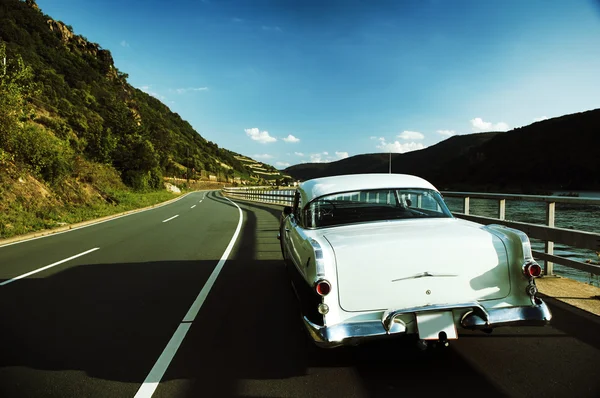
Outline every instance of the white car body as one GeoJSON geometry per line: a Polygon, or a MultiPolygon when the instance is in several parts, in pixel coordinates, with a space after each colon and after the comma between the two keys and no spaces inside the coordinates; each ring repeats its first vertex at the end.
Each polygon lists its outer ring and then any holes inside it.
{"type": "Polygon", "coordinates": [[[317,345],[328,348],[359,343],[364,340],[397,335],[417,335],[423,340],[446,341],[457,337],[461,328],[489,330],[499,326],[518,325],[545,325],[551,320],[551,314],[545,303],[536,296],[535,278],[525,272],[525,267],[540,270],[532,257],[529,240],[523,232],[499,225],[486,226],[455,218],[449,212],[435,187],[419,177],[395,174],[365,174],[318,178],[301,183],[296,192],[294,207],[282,214],[280,234],[282,253],[302,308],[304,324],[317,345]],[[329,291],[324,296],[315,290],[318,284],[329,291]]]}

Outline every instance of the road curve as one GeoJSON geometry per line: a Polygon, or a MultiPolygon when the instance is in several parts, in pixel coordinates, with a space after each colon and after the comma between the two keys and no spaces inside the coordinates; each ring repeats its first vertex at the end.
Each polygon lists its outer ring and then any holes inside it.
{"type": "Polygon", "coordinates": [[[600,323],[597,318],[560,303],[550,302],[555,317],[548,328],[500,328],[491,335],[474,332],[464,333],[444,352],[420,352],[412,344],[399,340],[379,342],[359,347],[322,351],[308,341],[298,317],[298,309],[283,266],[276,236],[280,207],[237,201],[244,219],[238,239],[193,321],[182,322],[226,251],[240,221],[240,209],[216,192],[197,192],[169,205],[78,230],[0,248],[0,397],[134,397],[178,328],[186,322],[186,334],[153,393],[152,397],[334,397],[459,396],[470,395],[532,397],[600,397],[600,382],[596,372],[600,366],[600,323]]]}

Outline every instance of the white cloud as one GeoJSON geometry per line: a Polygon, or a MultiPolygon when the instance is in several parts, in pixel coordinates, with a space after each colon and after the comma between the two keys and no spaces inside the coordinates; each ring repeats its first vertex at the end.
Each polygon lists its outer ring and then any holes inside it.
{"type": "Polygon", "coordinates": [[[546,120],[549,118],[546,116],[541,116],[543,117],[535,118],[534,117],[534,122],[538,122],[541,121],[546,120]]]}
{"type": "Polygon", "coordinates": [[[456,134],[457,133],[453,130],[437,130],[437,133],[444,136],[452,136],[456,134]]]}
{"type": "Polygon", "coordinates": [[[151,85],[146,85],[144,86],[138,87],[139,89],[148,94],[160,100],[164,100],[167,98],[151,90],[151,85]]]}
{"type": "MultiPolygon", "coordinates": [[[[326,163],[335,161],[344,158],[343,156],[347,157],[347,152],[336,152],[337,159],[331,156],[330,157],[328,151],[323,151],[325,152],[315,153],[309,155],[311,164],[312,163],[326,163]]],[[[302,161],[302,163],[306,163],[306,161],[302,161]]]]}
{"type": "Polygon", "coordinates": [[[286,136],[288,137],[283,138],[284,141],[290,143],[295,143],[300,142],[300,139],[290,134],[290,135],[286,136]]]}
{"type": "Polygon", "coordinates": [[[264,144],[265,143],[275,142],[278,140],[274,137],[271,137],[268,132],[269,131],[261,131],[257,128],[249,128],[251,129],[246,129],[244,130],[249,137],[253,140],[257,141],[264,144]]]}
{"type": "Polygon", "coordinates": [[[293,153],[297,156],[301,156],[300,157],[304,156],[304,153],[300,152],[295,152],[293,153]]]}
{"type": "Polygon", "coordinates": [[[176,94],[183,94],[187,92],[208,91],[208,87],[201,87],[193,88],[195,87],[191,87],[187,88],[178,88],[174,90],[178,93],[176,94]]]}
{"type": "Polygon", "coordinates": [[[256,154],[252,156],[252,158],[257,159],[270,159],[274,157],[268,154],[256,154]]]}
{"type": "Polygon", "coordinates": [[[124,40],[120,42],[120,45],[123,47],[129,47],[129,43],[124,40]]]}
{"type": "Polygon", "coordinates": [[[398,135],[398,139],[399,138],[406,140],[420,140],[424,139],[424,135],[422,133],[413,131],[404,131],[398,135]]]}
{"type": "Polygon", "coordinates": [[[279,167],[289,167],[291,163],[283,162],[278,161],[277,163],[276,161],[276,166],[279,167]]]}
{"type": "Polygon", "coordinates": [[[311,154],[310,157],[310,162],[313,163],[322,163],[327,161],[322,158],[322,154],[320,153],[316,153],[318,154],[311,154]]]}
{"type": "Polygon", "coordinates": [[[416,150],[424,149],[426,147],[422,143],[410,142],[405,143],[401,143],[397,141],[390,143],[386,142],[384,138],[380,138],[380,145],[377,145],[377,148],[383,152],[404,153],[416,150]]]}
{"type": "Polygon", "coordinates": [[[495,124],[488,122],[483,121],[481,118],[477,117],[478,118],[471,119],[470,121],[474,131],[505,131],[509,129],[508,124],[504,122],[500,122],[495,124]]]}

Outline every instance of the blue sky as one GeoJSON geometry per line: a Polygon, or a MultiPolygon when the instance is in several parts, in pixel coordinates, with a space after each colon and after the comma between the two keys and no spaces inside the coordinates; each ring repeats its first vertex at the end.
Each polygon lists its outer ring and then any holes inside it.
{"type": "Polygon", "coordinates": [[[75,31],[111,51],[118,69],[129,74],[129,83],[157,97],[185,119],[205,138],[225,148],[279,167],[310,161],[330,161],[357,154],[390,151],[403,152],[431,146],[455,134],[511,129],[530,124],[534,120],[600,108],[600,2],[595,0],[412,1],[322,0],[201,0],[193,1],[37,0],[42,12],[73,26],[75,31]]]}

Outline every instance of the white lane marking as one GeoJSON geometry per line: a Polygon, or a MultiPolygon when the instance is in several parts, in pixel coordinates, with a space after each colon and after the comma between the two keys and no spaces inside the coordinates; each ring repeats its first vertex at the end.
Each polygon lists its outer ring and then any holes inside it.
{"type": "Polygon", "coordinates": [[[169,203],[163,203],[151,208],[146,209],[137,211],[133,210],[129,213],[114,217],[106,220],[100,221],[63,231],[53,233],[49,232],[45,235],[22,240],[20,241],[4,244],[0,244],[0,248],[6,247],[34,240],[50,237],[66,233],[100,224],[107,222],[116,220],[120,218],[126,217],[131,215],[138,214],[172,204],[180,200],[189,195],[195,192],[191,192],[184,195],[169,203]]]}
{"type": "Polygon", "coordinates": [[[243,215],[241,208],[235,203],[228,199],[227,199],[237,207],[239,211],[239,220],[238,225],[232,239],[227,247],[220,260],[192,305],[183,320],[183,322],[193,322],[197,314],[209,293],[226,261],[232,249],[241,230],[243,215]]]}
{"type": "Polygon", "coordinates": [[[174,219],[178,217],[180,215],[176,215],[172,217],[162,221],[164,223],[174,219]]]}
{"type": "Polygon", "coordinates": [[[170,363],[186,335],[192,323],[181,323],[173,335],[152,369],[141,386],[134,397],[135,398],[148,398],[152,396],[170,363]]]}
{"type": "Polygon", "coordinates": [[[202,200],[200,200],[199,203],[202,203],[202,200]]]}
{"type": "Polygon", "coordinates": [[[239,219],[237,227],[231,240],[220,260],[194,302],[183,319],[167,345],[139,389],[134,398],[148,398],[152,396],[186,335],[191,325],[209,293],[234,246],[240,232],[243,221],[243,214],[241,208],[234,202],[226,198],[238,208],[239,214],[239,219]]]}
{"type": "Polygon", "coordinates": [[[100,248],[94,248],[81,253],[59,261],[54,263],[35,270],[21,275],[6,281],[0,283],[0,286],[6,285],[10,283],[26,277],[45,270],[64,263],[76,258],[80,257],[95,251],[100,248]]]}
{"type": "Polygon", "coordinates": [[[195,208],[196,206],[197,205],[193,205],[192,207],[191,205],[191,209],[195,208]]]}

